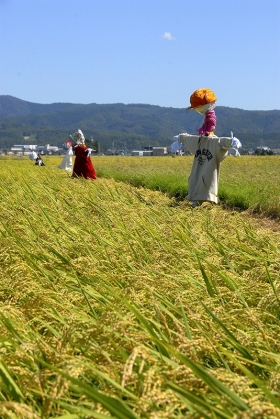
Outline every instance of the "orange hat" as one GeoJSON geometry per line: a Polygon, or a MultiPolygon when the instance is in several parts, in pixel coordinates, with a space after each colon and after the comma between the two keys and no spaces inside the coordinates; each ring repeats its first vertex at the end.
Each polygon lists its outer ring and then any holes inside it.
{"type": "Polygon", "coordinates": [[[207,88],[199,88],[201,89],[197,89],[190,97],[190,100],[191,106],[185,109],[194,109],[209,103],[216,101],[217,99],[213,91],[207,88]]]}

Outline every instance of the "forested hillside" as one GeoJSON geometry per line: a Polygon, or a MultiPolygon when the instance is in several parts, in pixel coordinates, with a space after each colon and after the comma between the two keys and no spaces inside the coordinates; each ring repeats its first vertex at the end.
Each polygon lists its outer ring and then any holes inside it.
{"type": "MultiPolygon", "coordinates": [[[[24,143],[24,137],[31,136],[38,145],[50,144],[60,146],[75,131],[79,128],[84,132],[86,138],[92,138],[100,143],[103,150],[111,148],[113,143],[116,149],[124,148],[128,150],[137,149],[142,149],[146,146],[161,146],[169,145],[172,141],[173,136],[181,132],[195,133],[203,121],[203,117],[196,112],[183,109],[162,107],[145,104],[75,104],[67,103],[39,104],[27,102],[10,96],[0,96],[0,147],[2,148],[24,143]]],[[[224,135],[229,136],[231,131],[239,138],[245,148],[257,147],[262,139],[263,144],[272,148],[280,148],[280,110],[262,111],[248,111],[240,109],[216,106],[217,126],[215,133],[220,136],[224,135]]]]}

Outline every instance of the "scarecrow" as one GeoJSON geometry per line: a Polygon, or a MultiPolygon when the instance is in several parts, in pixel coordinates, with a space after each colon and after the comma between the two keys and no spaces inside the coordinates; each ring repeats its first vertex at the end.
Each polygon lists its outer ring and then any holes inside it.
{"type": "Polygon", "coordinates": [[[83,177],[86,179],[91,179],[93,180],[97,178],[97,175],[93,165],[90,157],[92,150],[85,145],[85,139],[82,132],[79,128],[78,131],[70,136],[76,143],[74,147],[75,160],[73,170],[72,177],[83,177]]]}
{"type": "Polygon", "coordinates": [[[29,155],[29,158],[33,161],[34,161],[36,166],[45,166],[45,165],[39,153],[37,153],[33,150],[29,155]]]}
{"type": "Polygon", "coordinates": [[[58,167],[60,169],[64,169],[68,171],[72,171],[73,169],[72,160],[73,152],[72,145],[71,141],[66,141],[64,145],[67,149],[66,153],[61,163],[58,167]]]}
{"type": "Polygon", "coordinates": [[[215,108],[217,99],[214,92],[207,88],[200,88],[193,93],[190,97],[190,106],[185,109],[194,110],[204,116],[203,124],[198,130],[198,135],[193,135],[186,133],[179,134],[173,138],[174,142],[171,146],[171,151],[174,152],[181,148],[183,143],[191,154],[195,155],[190,175],[188,179],[188,192],[187,199],[192,202],[192,208],[200,205],[204,202],[218,203],[218,187],[220,168],[220,164],[228,154],[228,150],[233,147],[237,148],[241,147],[240,141],[231,134],[231,137],[217,137],[214,133],[216,125],[216,117],[214,109],[215,108]]]}
{"type": "Polygon", "coordinates": [[[39,153],[38,154],[38,155],[35,161],[35,165],[41,166],[45,166],[45,165],[39,153]]]}

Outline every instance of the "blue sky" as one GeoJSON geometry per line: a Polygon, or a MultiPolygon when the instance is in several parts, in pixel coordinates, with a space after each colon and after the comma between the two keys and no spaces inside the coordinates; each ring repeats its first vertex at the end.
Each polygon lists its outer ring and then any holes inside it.
{"type": "Polygon", "coordinates": [[[280,109],[280,0],[36,0],[0,0],[1,38],[0,95],[10,95],[29,102],[42,103],[68,102],[85,104],[90,103],[142,103],[166,107],[181,108],[188,106],[191,93],[198,88],[207,87],[213,90],[218,98],[217,105],[250,110],[263,110],[280,109]]]}

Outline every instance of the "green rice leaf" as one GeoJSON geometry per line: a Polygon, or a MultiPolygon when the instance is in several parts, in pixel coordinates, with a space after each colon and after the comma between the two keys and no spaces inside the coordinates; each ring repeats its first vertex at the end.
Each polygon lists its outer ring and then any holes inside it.
{"type": "Polygon", "coordinates": [[[207,306],[202,303],[203,306],[207,312],[215,321],[224,331],[228,337],[231,343],[244,357],[249,359],[250,360],[254,360],[253,356],[250,353],[246,347],[242,345],[228,329],[217,317],[207,306]]]}
{"type": "Polygon", "coordinates": [[[10,397],[14,400],[18,402],[22,401],[24,396],[23,395],[20,389],[12,377],[8,369],[8,368],[2,359],[0,359],[0,377],[1,377],[10,397]]]}

